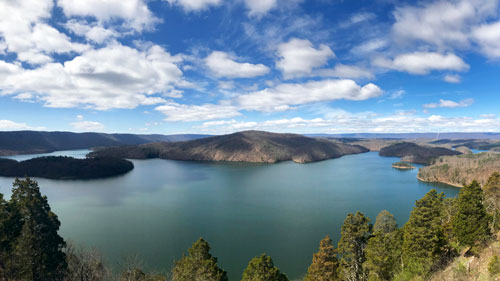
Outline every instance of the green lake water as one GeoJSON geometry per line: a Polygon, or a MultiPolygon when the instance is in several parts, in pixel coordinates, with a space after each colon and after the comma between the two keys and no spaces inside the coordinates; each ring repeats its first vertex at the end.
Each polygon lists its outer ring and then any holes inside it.
{"type": "MultiPolygon", "coordinates": [[[[416,178],[417,170],[403,171],[391,168],[391,164],[399,159],[380,157],[375,151],[315,163],[299,164],[288,162],[272,164],[218,163],[190,162],[163,160],[133,160],[135,169],[126,175],[107,179],[82,181],[61,181],[38,179],[42,192],[47,195],[50,204],[62,223],[60,233],[66,239],[98,248],[116,268],[126,255],[139,255],[150,270],[169,270],[176,259],[180,258],[195,240],[202,237],[209,241],[214,255],[218,257],[220,266],[227,271],[231,280],[239,280],[242,272],[251,258],[262,253],[271,255],[276,265],[292,279],[298,279],[305,273],[319,242],[325,235],[330,234],[335,242],[339,239],[340,228],[346,215],[350,212],[361,211],[373,220],[381,210],[386,209],[395,215],[401,227],[407,220],[416,200],[433,188],[450,196],[455,196],[460,189],[444,185],[421,183],[416,178]]],[[[0,192],[10,196],[12,178],[0,178],[0,192]]]]}

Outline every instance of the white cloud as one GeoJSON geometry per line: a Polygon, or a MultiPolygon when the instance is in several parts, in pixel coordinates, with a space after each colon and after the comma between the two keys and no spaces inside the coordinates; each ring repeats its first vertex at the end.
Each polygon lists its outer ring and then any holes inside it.
{"type": "Polygon", "coordinates": [[[182,6],[185,11],[197,11],[206,9],[211,6],[216,6],[221,4],[223,2],[220,0],[164,0],[166,1],[172,5],[178,5],[182,6]]]}
{"type": "Polygon", "coordinates": [[[394,60],[378,58],[373,61],[375,65],[395,70],[408,72],[412,74],[424,75],[434,70],[443,70],[464,71],[469,69],[469,65],[464,62],[461,58],[451,53],[443,54],[432,52],[414,52],[412,53],[402,54],[395,57],[394,60]]]}
{"type": "Polygon", "coordinates": [[[97,43],[101,44],[108,40],[119,36],[119,33],[114,30],[105,28],[99,23],[91,23],[82,20],[80,21],[73,19],[68,21],[65,25],[70,31],[77,35],[85,37],[88,41],[97,43]]]}
{"type": "Polygon", "coordinates": [[[108,0],[104,1],[100,0],[87,0],[83,1],[79,0],[58,0],[57,2],[60,7],[62,7],[64,14],[69,17],[74,16],[88,16],[96,18],[99,22],[104,23],[110,22],[117,19],[123,19],[125,22],[125,27],[131,28],[139,32],[145,29],[150,29],[160,20],[152,14],[147,5],[143,0],[108,0]]]}
{"type": "Polygon", "coordinates": [[[254,64],[237,62],[235,58],[224,52],[217,51],[213,51],[209,56],[205,58],[205,62],[208,67],[215,75],[219,77],[240,78],[248,78],[255,77],[267,74],[269,72],[269,68],[262,64],[254,64]]]}
{"type": "Polygon", "coordinates": [[[329,117],[321,118],[305,119],[301,117],[268,120],[259,122],[228,120],[220,120],[204,123],[201,127],[195,127],[206,133],[214,133],[219,134],[251,129],[272,131],[276,132],[317,133],[394,133],[431,132],[444,132],[448,131],[475,132],[479,131],[488,132],[497,132],[500,125],[500,119],[490,115],[478,118],[466,117],[448,117],[437,115],[432,115],[427,117],[417,116],[415,111],[404,112],[398,111],[388,115],[378,116],[371,112],[353,113],[342,110],[333,110],[329,117]]]}
{"type": "Polygon", "coordinates": [[[74,52],[79,53],[87,49],[86,45],[71,42],[70,38],[45,22],[51,15],[53,4],[53,0],[21,0],[17,1],[9,1],[3,2],[0,11],[0,38],[3,38],[4,49],[10,52],[16,53],[18,60],[32,64],[42,64],[52,61],[51,55],[74,52]]]}
{"type": "Polygon", "coordinates": [[[498,4],[497,0],[458,0],[453,1],[438,1],[432,2],[419,6],[407,6],[395,8],[394,16],[396,20],[393,29],[397,41],[407,44],[408,39],[418,40],[433,44],[441,48],[452,47],[466,47],[470,44],[469,39],[470,27],[495,14],[497,10],[498,4]]]}
{"type": "Polygon", "coordinates": [[[83,115],[78,115],[76,116],[77,120],[82,121],[84,119],[83,115]]]}
{"type": "Polygon", "coordinates": [[[326,45],[322,44],[316,49],[310,41],[301,39],[294,38],[286,43],[283,43],[278,46],[277,54],[279,59],[276,63],[276,67],[282,71],[285,79],[288,79],[296,77],[305,76],[311,73],[313,69],[325,65],[329,59],[335,57],[334,52],[326,45]]]}
{"type": "Polygon", "coordinates": [[[46,106],[53,107],[82,107],[103,110],[114,108],[134,108],[138,106],[165,102],[163,98],[153,95],[158,94],[169,96],[179,97],[179,92],[174,88],[186,84],[182,77],[182,73],[176,64],[181,62],[181,57],[172,56],[159,46],[154,45],[142,51],[118,44],[113,44],[103,48],[87,51],[82,54],[63,64],[57,63],[50,63],[36,69],[24,69],[17,65],[0,61],[0,73],[5,74],[0,77],[0,95],[23,93],[31,93],[38,99],[44,101],[46,106]]]}
{"type": "Polygon", "coordinates": [[[97,132],[104,131],[105,128],[104,125],[98,122],[92,121],[77,121],[79,122],[70,123],[70,124],[74,129],[78,131],[97,132]]]}
{"type": "Polygon", "coordinates": [[[168,116],[163,120],[172,122],[179,121],[188,122],[209,120],[218,119],[228,118],[241,115],[236,107],[230,105],[222,104],[189,105],[176,103],[174,102],[170,102],[166,104],[156,107],[155,110],[159,111],[168,116]]]}
{"type": "Polygon", "coordinates": [[[406,92],[403,90],[398,90],[394,92],[388,97],[391,99],[395,99],[402,98],[402,97],[406,92]]]}
{"type": "Polygon", "coordinates": [[[487,56],[493,58],[500,58],[500,22],[489,24],[485,24],[478,27],[473,30],[473,36],[474,38],[481,48],[481,51],[487,56]]]}
{"type": "Polygon", "coordinates": [[[267,112],[288,110],[292,108],[291,106],[317,102],[339,100],[337,99],[356,100],[364,100],[382,95],[382,90],[377,86],[371,83],[361,86],[352,80],[345,79],[331,80],[313,81],[301,84],[294,83],[280,84],[274,87],[251,93],[239,96],[238,101],[239,106],[244,109],[251,110],[265,111],[267,112]]]}
{"type": "Polygon", "coordinates": [[[378,38],[361,43],[360,45],[356,46],[352,49],[351,48],[351,53],[355,54],[356,55],[363,55],[365,54],[374,52],[386,47],[387,47],[388,43],[388,41],[384,39],[378,38]]]}
{"type": "Polygon", "coordinates": [[[249,15],[252,16],[258,16],[264,14],[265,14],[277,6],[277,0],[245,0],[246,5],[249,10],[249,15]]]}
{"type": "Polygon", "coordinates": [[[460,75],[452,74],[449,74],[445,75],[443,79],[445,82],[452,83],[459,83],[461,82],[461,78],[460,75]]]}
{"type": "Polygon", "coordinates": [[[47,128],[43,127],[34,127],[30,126],[25,123],[17,123],[13,121],[9,120],[0,120],[0,131],[19,130],[43,130],[47,128]]]}
{"type": "Polygon", "coordinates": [[[354,79],[361,78],[374,78],[374,74],[370,71],[366,69],[356,66],[337,63],[333,69],[324,69],[317,72],[322,76],[332,77],[345,78],[350,78],[354,79]]]}
{"type": "Polygon", "coordinates": [[[461,101],[457,102],[456,102],[449,100],[440,99],[440,102],[438,103],[434,103],[424,104],[423,107],[426,108],[436,108],[443,107],[448,108],[467,107],[473,104],[475,100],[471,99],[465,99],[461,101]]]}

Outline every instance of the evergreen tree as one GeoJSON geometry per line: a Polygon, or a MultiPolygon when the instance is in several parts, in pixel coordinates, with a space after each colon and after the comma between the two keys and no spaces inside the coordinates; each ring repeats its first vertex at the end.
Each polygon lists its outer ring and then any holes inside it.
{"type": "Polygon", "coordinates": [[[366,261],[363,266],[368,273],[368,280],[373,281],[388,280],[392,280],[394,273],[400,269],[401,259],[402,231],[398,230],[394,216],[387,211],[383,210],[378,214],[374,228],[374,235],[368,242],[366,249],[366,261]]]}
{"type": "Polygon", "coordinates": [[[289,281],[285,274],[281,273],[280,271],[274,264],[271,257],[264,254],[256,257],[251,260],[246,268],[243,273],[242,277],[242,281],[289,281]]]}
{"type": "Polygon", "coordinates": [[[474,181],[469,185],[464,186],[460,191],[457,201],[457,207],[458,211],[452,221],[454,235],[460,244],[466,246],[473,246],[477,242],[485,241],[489,236],[489,221],[490,219],[483,204],[483,192],[478,182],[474,181]]]}
{"type": "Polygon", "coordinates": [[[492,233],[500,228],[500,172],[496,172],[491,175],[486,183],[483,188],[484,192],[485,200],[485,207],[487,208],[487,212],[492,216],[491,231],[492,233]]]}
{"type": "Polygon", "coordinates": [[[440,218],[443,207],[443,203],[444,193],[439,194],[433,189],[426,194],[422,199],[416,201],[416,205],[412,211],[409,219],[404,228],[402,251],[404,270],[409,272],[409,274],[414,276],[419,275],[425,275],[429,273],[432,268],[440,259],[442,252],[442,248],[445,244],[443,229],[440,218]]]}
{"type": "Polygon", "coordinates": [[[0,280],[9,279],[9,276],[13,276],[12,267],[12,253],[15,239],[18,237],[22,226],[20,223],[19,212],[8,202],[3,199],[3,194],[0,194],[0,280]]]}
{"type": "Polygon", "coordinates": [[[11,258],[16,273],[10,279],[18,280],[51,281],[63,279],[67,266],[63,249],[65,245],[64,239],[57,234],[60,224],[57,216],[51,210],[46,197],[41,195],[37,181],[27,178],[24,180],[15,179],[11,200],[11,204],[19,213],[21,226],[19,235],[14,242],[11,258]]]}
{"type": "Polygon", "coordinates": [[[385,234],[390,233],[396,230],[398,227],[397,223],[394,216],[389,212],[386,210],[382,210],[377,216],[376,221],[373,228],[374,233],[381,233],[385,234]]]}
{"type": "Polygon", "coordinates": [[[343,280],[352,281],[361,281],[366,279],[366,275],[362,265],[365,261],[365,248],[369,239],[371,234],[372,226],[370,223],[370,219],[358,211],[355,215],[348,214],[341,229],[341,238],[338,244],[338,251],[341,257],[340,264],[340,275],[343,280]]]}
{"type": "Polygon", "coordinates": [[[178,261],[176,262],[172,272],[172,281],[227,281],[228,279],[225,271],[218,267],[217,262],[217,258],[214,257],[209,253],[210,249],[209,243],[201,238],[197,241],[196,241],[188,251],[188,255],[183,257],[178,261]]]}
{"type": "Polygon", "coordinates": [[[305,281],[335,281],[340,280],[338,276],[338,270],[339,264],[338,260],[336,256],[336,249],[333,247],[331,238],[327,235],[320,243],[319,251],[313,255],[312,263],[309,268],[306,276],[305,281]]]}

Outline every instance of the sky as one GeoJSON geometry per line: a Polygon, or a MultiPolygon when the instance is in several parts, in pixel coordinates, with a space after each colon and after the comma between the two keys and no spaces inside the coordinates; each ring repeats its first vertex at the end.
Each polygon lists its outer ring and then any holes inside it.
{"type": "Polygon", "coordinates": [[[263,130],[277,132],[310,133],[500,132],[500,8],[498,0],[423,1],[369,0],[54,0],[0,0],[0,131],[29,130],[153,134],[199,133],[222,134],[245,130],[263,130]]]}

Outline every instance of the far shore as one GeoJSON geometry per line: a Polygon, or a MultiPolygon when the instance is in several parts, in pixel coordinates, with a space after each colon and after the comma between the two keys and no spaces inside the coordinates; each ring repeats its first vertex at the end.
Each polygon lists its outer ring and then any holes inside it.
{"type": "Polygon", "coordinates": [[[418,174],[417,177],[417,178],[419,181],[431,183],[441,183],[452,186],[460,188],[464,187],[462,186],[464,185],[449,182],[445,181],[430,181],[422,179],[418,174]]]}

